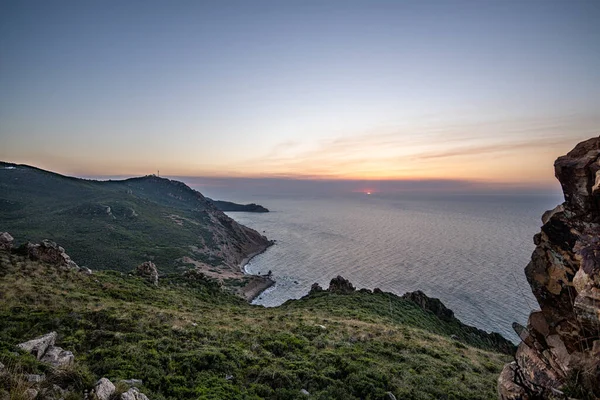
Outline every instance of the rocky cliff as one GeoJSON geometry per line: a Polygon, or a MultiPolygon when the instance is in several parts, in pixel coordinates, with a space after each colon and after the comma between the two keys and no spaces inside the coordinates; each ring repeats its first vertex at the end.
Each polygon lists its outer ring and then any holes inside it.
{"type": "Polygon", "coordinates": [[[564,398],[568,397],[595,399],[600,397],[600,137],[581,142],[568,154],[557,159],[555,163],[555,174],[561,185],[566,202],[543,214],[541,232],[534,236],[535,249],[530,262],[525,269],[526,276],[541,309],[531,313],[526,328],[515,324],[515,329],[522,339],[514,361],[504,367],[498,382],[499,398],[504,399],[564,398]]]}

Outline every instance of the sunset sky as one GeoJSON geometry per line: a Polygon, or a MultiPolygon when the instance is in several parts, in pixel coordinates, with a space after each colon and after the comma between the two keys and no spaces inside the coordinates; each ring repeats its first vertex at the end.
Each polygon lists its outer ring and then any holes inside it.
{"type": "Polygon", "coordinates": [[[5,1],[0,2],[0,160],[28,164],[76,176],[150,174],[160,169],[162,175],[178,176],[376,179],[454,179],[541,186],[554,184],[552,162],[582,140],[600,134],[600,0],[340,1],[5,1]]]}

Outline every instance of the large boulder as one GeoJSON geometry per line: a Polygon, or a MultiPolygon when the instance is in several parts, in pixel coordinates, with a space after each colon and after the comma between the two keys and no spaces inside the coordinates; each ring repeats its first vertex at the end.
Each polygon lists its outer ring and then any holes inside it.
{"type": "Polygon", "coordinates": [[[589,393],[592,398],[600,396],[600,137],[582,142],[566,155],[558,158],[555,163],[555,173],[563,189],[565,202],[542,216],[542,231],[534,236],[535,249],[530,262],[525,269],[525,274],[540,307],[539,311],[532,312],[526,327],[519,327],[518,333],[522,340],[514,362],[505,366],[498,383],[499,396],[503,399],[523,399],[546,398],[554,396],[566,387],[580,386],[580,391],[589,393]],[[515,398],[515,385],[521,388],[522,393],[515,398]]]}
{"type": "Polygon", "coordinates": [[[74,362],[74,356],[72,352],[64,350],[61,347],[51,346],[47,348],[47,349],[44,355],[41,357],[40,361],[51,365],[55,367],[66,367],[70,365],[74,362]]]}
{"type": "Polygon", "coordinates": [[[37,244],[29,243],[26,245],[27,253],[31,259],[36,260],[67,269],[80,270],[79,266],[73,261],[71,260],[70,256],[66,253],[64,248],[60,246],[55,242],[48,240],[43,240],[42,242],[37,244]]]}
{"type": "Polygon", "coordinates": [[[14,240],[12,236],[7,232],[1,232],[0,235],[0,250],[10,251],[12,249],[14,240]]]}
{"type": "Polygon", "coordinates": [[[146,261],[138,266],[136,270],[136,273],[155,285],[158,286],[158,271],[155,264],[150,261],[146,261]]]}
{"type": "Polygon", "coordinates": [[[108,379],[103,377],[95,384],[94,389],[94,394],[98,400],[109,400],[115,392],[116,388],[114,384],[108,379]]]}
{"type": "Polygon", "coordinates": [[[120,399],[121,400],[149,400],[147,396],[142,393],[136,388],[131,388],[126,392],[121,394],[120,399]]]}
{"type": "Polygon", "coordinates": [[[50,332],[50,333],[17,345],[20,348],[34,355],[39,360],[43,357],[49,347],[54,345],[57,337],[57,332],[50,332]]]}

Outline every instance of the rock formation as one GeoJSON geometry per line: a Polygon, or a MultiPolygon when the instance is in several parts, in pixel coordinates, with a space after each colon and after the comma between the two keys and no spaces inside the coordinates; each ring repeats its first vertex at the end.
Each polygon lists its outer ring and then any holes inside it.
{"type": "Polygon", "coordinates": [[[454,315],[453,311],[447,308],[439,299],[435,298],[431,298],[426,295],[421,291],[416,291],[414,292],[409,292],[404,294],[402,298],[410,301],[416,304],[424,310],[429,311],[433,313],[439,318],[446,321],[450,321],[454,319],[454,315]]]}
{"type": "Polygon", "coordinates": [[[143,277],[147,280],[152,283],[156,286],[158,286],[158,281],[159,277],[158,275],[158,271],[155,264],[150,261],[146,261],[138,266],[136,270],[137,274],[143,277]]]}
{"type": "Polygon", "coordinates": [[[7,232],[3,232],[1,233],[0,234],[0,250],[4,250],[9,251],[12,249],[13,243],[13,237],[7,232]]]}
{"type": "Polygon", "coordinates": [[[329,286],[328,291],[334,293],[342,294],[346,294],[354,292],[355,288],[350,281],[346,279],[341,276],[337,276],[337,277],[332,279],[329,286]]]}
{"type": "Polygon", "coordinates": [[[126,392],[121,394],[120,399],[121,400],[149,400],[147,396],[142,393],[136,388],[131,388],[126,392]]]}
{"type": "Polygon", "coordinates": [[[498,381],[498,391],[501,399],[512,399],[563,398],[563,394],[577,396],[584,394],[589,398],[600,398],[600,137],[582,142],[566,155],[558,158],[555,163],[555,174],[562,187],[565,203],[543,214],[541,232],[534,236],[535,249],[530,262],[525,269],[525,274],[541,310],[530,313],[527,328],[517,326],[516,330],[522,340],[513,363],[506,365],[498,381]]]}
{"type": "Polygon", "coordinates": [[[135,386],[130,388],[125,392],[121,393],[117,398],[115,393],[118,394],[116,386],[107,378],[103,377],[96,383],[93,390],[93,394],[92,398],[99,400],[108,400],[118,398],[120,400],[150,400],[147,396],[139,391],[135,386]]]}
{"type": "Polygon", "coordinates": [[[50,264],[71,269],[79,269],[79,266],[73,261],[71,259],[69,255],[65,253],[65,249],[57,244],[58,243],[48,240],[43,240],[42,242],[37,244],[29,243],[25,244],[27,253],[32,260],[38,260],[50,264]]]}
{"type": "Polygon", "coordinates": [[[38,360],[42,358],[46,351],[50,346],[53,346],[56,340],[57,336],[57,332],[50,332],[50,333],[34,339],[16,345],[21,349],[34,355],[38,360]]]}
{"type": "Polygon", "coordinates": [[[94,391],[95,397],[99,400],[109,400],[112,396],[116,389],[115,385],[108,379],[103,377],[96,383],[94,387],[94,391]]]}
{"type": "Polygon", "coordinates": [[[64,350],[60,347],[54,346],[57,336],[57,332],[50,332],[50,333],[34,339],[18,344],[17,347],[34,355],[39,360],[44,363],[49,364],[56,368],[70,366],[74,361],[74,356],[72,352],[64,350]]]}

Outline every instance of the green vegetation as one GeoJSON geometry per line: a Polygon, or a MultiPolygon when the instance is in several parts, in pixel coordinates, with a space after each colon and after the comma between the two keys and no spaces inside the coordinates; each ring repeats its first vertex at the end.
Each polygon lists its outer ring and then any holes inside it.
{"type": "MultiPolygon", "coordinates": [[[[216,282],[196,273],[186,277],[174,273],[161,279],[157,288],[140,278],[114,271],[100,271],[90,275],[46,266],[6,252],[0,252],[0,361],[15,371],[42,372],[46,369],[30,356],[16,352],[15,344],[54,330],[59,333],[58,345],[75,353],[77,366],[50,379],[61,379],[70,385],[72,396],[89,387],[97,379],[104,376],[116,382],[121,379],[142,379],[145,385],[140,389],[152,399],[385,399],[388,391],[400,399],[494,399],[497,375],[509,357],[490,350],[487,343],[471,335],[456,324],[442,321],[410,302],[389,294],[358,292],[346,295],[320,292],[298,301],[290,301],[277,309],[252,306],[223,291],[216,282]],[[302,388],[310,392],[310,397],[301,394],[302,388]],[[457,335],[459,340],[450,339],[449,335],[457,335]]],[[[0,399],[2,390],[11,384],[0,380],[0,399]]]]}
{"type": "Polygon", "coordinates": [[[152,176],[116,181],[97,181],[72,178],[31,167],[0,162],[0,218],[2,229],[11,233],[18,244],[26,241],[39,242],[44,239],[51,239],[69,249],[69,254],[76,263],[94,269],[108,269],[128,271],[145,261],[152,260],[163,273],[188,268],[180,259],[185,256],[213,266],[234,265],[248,254],[266,247],[268,241],[256,232],[241,226],[219,211],[200,194],[182,183],[152,176]],[[236,253],[222,251],[222,247],[238,249],[236,253]]]}

